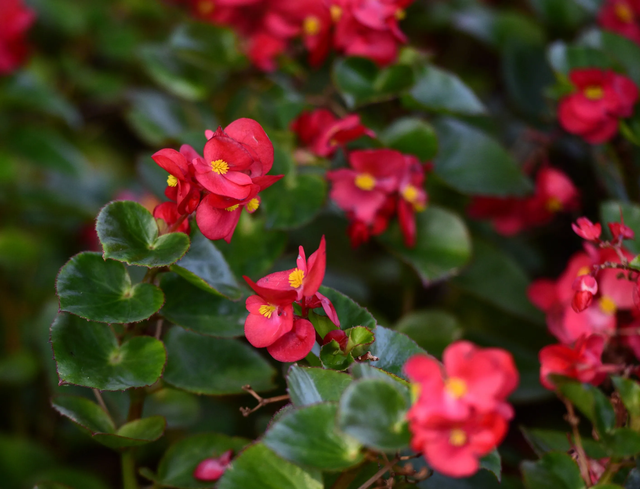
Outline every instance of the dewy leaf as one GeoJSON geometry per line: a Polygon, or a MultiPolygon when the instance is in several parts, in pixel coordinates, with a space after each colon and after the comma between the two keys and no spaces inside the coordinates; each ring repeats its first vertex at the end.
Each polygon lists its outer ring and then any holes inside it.
{"type": "Polygon", "coordinates": [[[340,322],[341,329],[347,329],[356,326],[363,326],[373,331],[377,324],[375,318],[371,315],[367,309],[359,305],[349,297],[334,289],[325,286],[321,286],[318,291],[330,300],[334,306],[338,315],[340,322]]]}
{"type": "Polygon", "coordinates": [[[215,433],[201,433],[183,439],[173,444],[164,454],[158,466],[157,475],[147,469],[141,471],[142,475],[154,482],[164,487],[177,487],[187,489],[211,488],[212,483],[198,480],[193,477],[194,471],[200,462],[205,459],[219,456],[229,450],[233,450],[235,454],[240,451],[250,442],[246,439],[215,433]]]}
{"type": "Polygon", "coordinates": [[[397,331],[405,334],[415,341],[418,345],[432,355],[439,357],[447,346],[458,339],[462,336],[463,331],[456,317],[446,311],[440,310],[424,310],[412,312],[402,317],[394,327],[397,331]]]}
{"type": "Polygon", "coordinates": [[[97,219],[96,229],[104,251],[104,258],[109,258],[133,265],[152,267],[168,266],[177,261],[186,253],[189,247],[189,239],[187,235],[179,232],[158,236],[158,227],[152,214],[139,203],[130,201],[116,201],[109,204],[102,209],[97,219]]]}
{"type": "Polygon", "coordinates": [[[165,318],[178,325],[203,335],[222,337],[235,337],[243,335],[245,319],[247,315],[247,310],[243,301],[233,302],[224,297],[213,295],[192,284],[178,275],[171,273],[163,274],[161,282],[161,287],[167,299],[160,312],[165,318]]]}
{"type": "Polygon", "coordinates": [[[370,365],[391,373],[403,379],[407,380],[403,370],[404,365],[409,358],[414,355],[420,353],[426,354],[427,352],[422,349],[411,339],[405,335],[383,327],[378,326],[375,331],[376,341],[371,345],[370,352],[372,355],[379,358],[379,360],[370,362],[370,365]]]}
{"type": "Polygon", "coordinates": [[[522,172],[514,158],[495,140],[477,128],[452,118],[444,118],[437,121],[434,125],[439,138],[440,148],[438,155],[435,159],[435,173],[439,176],[449,185],[462,193],[469,194],[503,197],[510,196],[523,196],[531,192],[533,188],[532,183],[522,172]]]}
{"type": "Polygon", "coordinates": [[[529,489],[584,489],[585,485],[581,477],[579,468],[571,456],[566,453],[551,452],[544,455],[541,460],[534,462],[526,461],[521,463],[521,469],[524,476],[525,486],[529,489]]]}
{"type": "Polygon", "coordinates": [[[600,205],[600,212],[604,233],[610,236],[607,223],[620,222],[620,214],[621,210],[624,219],[624,223],[634,231],[636,240],[624,240],[624,247],[634,254],[640,254],[640,206],[633,204],[614,201],[606,201],[600,205]]]}
{"type": "Polygon", "coordinates": [[[431,66],[422,66],[417,72],[415,85],[411,89],[403,101],[409,108],[420,108],[433,111],[444,111],[468,115],[478,115],[486,113],[486,109],[472,90],[455,75],[442,69],[431,66]]]}
{"type": "Polygon", "coordinates": [[[337,403],[322,403],[296,409],[284,415],[268,429],[263,438],[262,442],[280,456],[296,464],[326,471],[340,471],[359,464],[363,459],[361,451],[361,445],[354,439],[337,431],[336,426],[337,403]]]}
{"type": "Polygon", "coordinates": [[[406,248],[397,222],[392,223],[387,232],[379,237],[380,241],[392,252],[415,269],[425,285],[435,281],[441,280],[458,273],[460,268],[467,264],[471,256],[471,239],[463,220],[457,215],[449,211],[436,206],[429,206],[427,210],[416,215],[417,238],[415,248],[406,248]]]}
{"type": "Polygon", "coordinates": [[[110,323],[123,323],[136,322],[146,319],[159,310],[164,300],[163,292],[152,284],[142,283],[133,286],[124,264],[111,260],[104,260],[98,252],[83,252],[73,257],[62,268],[58,276],[56,286],[61,311],[69,312],[89,320],[110,323]]]}
{"type": "Polygon", "coordinates": [[[438,146],[438,141],[435,131],[431,125],[421,119],[412,117],[404,117],[396,120],[380,134],[381,141],[387,146],[402,152],[416,155],[423,162],[429,161],[437,154],[438,146]]]}
{"type": "Polygon", "coordinates": [[[172,328],[164,337],[168,358],[163,380],[176,387],[196,394],[221,395],[243,393],[242,386],[249,384],[258,392],[275,388],[272,381],[276,371],[251,347],[237,340],[202,336],[179,328],[172,328]]]}
{"type": "Polygon", "coordinates": [[[323,489],[322,474],[316,470],[306,470],[283,460],[261,443],[257,443],[249,447],[236,458],[226,471],[218,483],[217,489],[323,489]]]}
{"type": "Polygon", "coordinates": [[[341,431],[355,438],[369,448],[389,453],[404,450],[409,446],[410,435],[406,419],[406,413],[410,406],[410,401],[407,394],[391,382],[384,379],[369,378],[353,382],[346,390],[340,400],[338,415],[338,426],[341,431]]]}
{"type": "Polygon", "coordinates": [[[166,353],[162,342],[154,338],[146,336],[134,337],[120,346],[110,326],[93,322],[88,322],[70,314],[60,313],[51,326],[51,341],[61,384],[68,383],[104,390],[123,390],[134,387],[142,387],[155,383],[161,375],[166,359],[166,353]]]}
{"type": "Polygon", "coordinates": [[[294,406],[299,407],[326,401],[338,401],[343,392],[352,381],[352,377],[346,374],[327,369],[301,367],[294,365],[290,368],[286,378],[289,395],[294,406]]]}
{"type": "Polygon", "coordinates": [[[213,243],[205,237],[198,231],[193,231],[191,247],[185,256],[169,268],[195,285],[208,292],[225,296],[233,300],[239,299],[242,295],[240,288],[223,256],[213,243]]]}

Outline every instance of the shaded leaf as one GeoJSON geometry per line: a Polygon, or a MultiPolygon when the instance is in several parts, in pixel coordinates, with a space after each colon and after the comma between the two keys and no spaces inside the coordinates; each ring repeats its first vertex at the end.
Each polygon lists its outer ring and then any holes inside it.
{"type": "Polygon", "coordinates": [[[421,353],[426,354],[426,352],[421,348],[411,339],[405,335],[383,327],[378,326],[375,331],[376,340],[371,346],[370,351],[372,355],[380,359],[369,364],[378,368],[395,375],[403,379],[407,380],[403,370],[404,365],[411,356],[421,353]]]}
{"type": "Polygon", "coordinates": [[[327,370],[319,368],[307,368],[294,365],[289,370],[286,378],[289,395],[294,406],[299,407],[326,401],[338,401],[343,392],[352,381],[352,379],[349,375],[331,370],[327,370]]]}
{"type": "Polygon", "coordinates": [[[435,131],[431,125],[420,119],[412,117],[405,117],[396,120],[383,131],[379,136],[381,140],[386,146],[404,153],[414,154],[423,162],[429,161],[437,155],[438,147],[438,141],[435,131]]]}
{"type": "Polygon", "coordinates": [[[447,346],[458,339],[462,336],[463,331],[456,317],[446,311],[438,310],[423,310],[412,312],[402,317],[394,327],[397,331],[405,334],[430,354],[439,357],[447,346]]]}

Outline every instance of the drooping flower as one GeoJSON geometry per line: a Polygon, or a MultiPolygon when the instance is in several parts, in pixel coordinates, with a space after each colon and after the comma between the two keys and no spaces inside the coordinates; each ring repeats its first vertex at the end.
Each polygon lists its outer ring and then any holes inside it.
{"type": "Polygon", "coordinates": [[[26,32],[31,26],[35,20],[35,12],[27,7],[22,0],[3,0],[0,4],[0,75],[5,75],[11,73],[23,64],[29,53],[29,48],[26,38],[26,32]]]}
{"type": "Polygon", "coordinates": [[[640,44],[640,1],[636,0],[606,0],[599,12],[598,17],[598,23],[605,29],[616,33],[640,44]]]}
{"type": "Polygon", "coordinates": [[[200,462],[194,471],[193,476],[196,479],[203,481],[215,481],[221,478],[228,467],[231,461],[233,455],[233,451],[229,450],[218,457],[214,457],[205,459],[200,462]]]}
{"type": "Polygon", "coordinates": [[[560,102],[558,110],[558,117],[561,124],[568,132],[578,135],[588,142],[594,144],[599,144],[609,141],[618,131],[619,119],[631,116],[639,95],[638,88],[631,79],[608,70],[590,68],[573,70],[568,77],[576,88],[575,92],[563,98],[560,102]]]}

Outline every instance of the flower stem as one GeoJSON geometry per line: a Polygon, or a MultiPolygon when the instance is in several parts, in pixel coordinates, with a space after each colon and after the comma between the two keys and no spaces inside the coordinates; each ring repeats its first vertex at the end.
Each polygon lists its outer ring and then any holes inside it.
{"type": "Polygon", "coordinates": [[[135,460],[133,456],[133,449],[129,448],[122,452],[121,459],[122,469],[123,485],[123,489],[138,489],[138,486],[135,469],[135,460]]]}
{"type": "Polygon", "coordinates": [[[575,414],[573,404],[568,400],[561,398],[565,405],[568,413],[567,420],[572,427],[573,436],[573,440],[577,454],[577,460],[581,475],[588,488],[591,484],[591,480],[589,475],[589,471],[587,457],[583,447],[580,434],[578,428],[579,420],[575,414]]]}

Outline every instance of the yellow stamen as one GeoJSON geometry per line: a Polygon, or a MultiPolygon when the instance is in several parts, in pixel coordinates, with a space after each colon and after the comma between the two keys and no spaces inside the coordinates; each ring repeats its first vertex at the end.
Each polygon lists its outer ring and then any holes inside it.
{"type": "Polygon", "coordinates": [[[298,288],[302,285],[304,277],[304,272],[297,268],[289,275],[289,280],[290,286],[294,288],[298,288]]]}
{"type": "Polygon", "coordinates": [[[321,26],[320,22],[318,18],[314,16],[309,16],[304,19],[303,25],[303,29],[306,35],[312,36],[317,35],[320,31],[321,26]]]}
{"type": "Polygon", "coordinates": [[[261,305],[259,309],[259,313],[268,319],[270,319],[273,313],[276,309],[276,305],[268,305],[264,304],[266,305],[261,305]]]}
{"type": "Polygon", "coordinates": [[[467,392],[467,387],[466,383],[462,380],[458,378],[450,378],[445,381],[445,389],[447,393],[456,399],[459,399],[464,396],[467,392]]]}
{"type": "Polygon", "coordinates": [[[358,175],[355,179],[355,185],[359,188],[366,191],[371,191],[375,187],[376,183],[376,179],[371,175],[367,173],[363,173],[358,175]]]}
{"type": "Polygon", "coordinates": [[[465,431],[459,428],[451,429],[449,441],[452,446],[459,447],[465,445],[467,442],[467,435],[465,431]]]}
{"type": "Polygon", "coordinates": [[[167,179],[167,182],[168,186],[172,187],[176,187],[178,183],[178,179],[174,176],[173,175],[169,175],[167,179]]]}
{"type": "Polygon", "coordinates": [[[395,16],[397,20],[402,20],[406,18],[406,11],[402,9],[400,9],[396,11],[395,16]]]}
{"type": "Polygon", "coordinates": [[[229,166],[227,162],[223,160],[216,160],[211,162],[211,167],[213,172],[223,175],[227,173],[229,169],[229,166]]]}
{"type": "Polygon", "coordinates": [[[259,208],[260,204],[260,200],[257,198],[252,198],[246,206],[247,210],[251,213],[255,211],[259,208]]]}
{"type": "Polygon", "coordinates": [[[595,86],[591,86],[587,87],[584,91],[584,94],[587,99],[595,101],[603,98],[604,94],[602,87],[594,85],[595,86]]]}
{"type": "Polygon", "coordinates": [[[623,2],[618,2],[615,6],[614,10],[615,14],[620,21],[627,23],[632,23],[634,20],[634,14],[632,10],[628,4],[623,2]]]}
{"type": "Polygon", "coordinates": [[[227,210],[225,211],[231,212],[236,210],[239,206],[239,204],[237,204],[224,209],[227,210]]]}
{"type": "Polygon", "coordinates": [[[556,197],[550,197],[546,202],[545,206],[546,206],[547,210],[553,213],[561,211],[563,209],[563,205],[561,201],[561,200],[556,197]]]}
{"type": "Polygon", "coordinates": [[[617,307],[615,303],[609,296],[604,296],[600,298],[599,304],[600,310],[604,313],[608,315],[612,315],[616,313],[617,307]]]}
{"type": "Polygon", "coordinates": [[[591,272],[591,268],[587,266],[582,266],[578,271],[576,277],[577,277],[589,274],[591,272]]]}
{"type": "Polygon", "coordinates": [[[410,387],[410,393],[412,404],[416,402],[418,399],[420,395],[421,390],[421,386],[420,384],[412,383],[410,387]]]}
{"type": "Polygon", "coordinates": [[[207,15],[213,12],[214,8],[214,4],[213,1],[209,0],[203,0],[198,3],[197,9],[198,11],[201,15],[207,15]]]}
{"type": "Polygon", "coordinates": [[[341,19],[343,11],[341,7],[337,5],[332,5],[330,8],[330,12],[333,22],[337,22],[341,19]]]}

